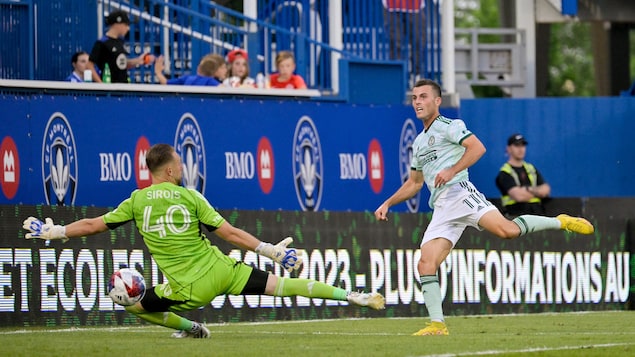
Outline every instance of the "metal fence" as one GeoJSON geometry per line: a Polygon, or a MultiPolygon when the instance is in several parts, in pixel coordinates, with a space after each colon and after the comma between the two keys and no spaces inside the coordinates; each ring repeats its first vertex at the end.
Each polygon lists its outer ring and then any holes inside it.
{"type": "MultiPolygon", "coordinates": [[[[403,0],[405,8],[396,0],[269,0],[253,2],[244,2],[245,6],[255,6],[252,17],[219,5],[212,1],[196,0],[128,0],[52,1],[37,0],[23,1],[0,0],[2,8],[0,41],[3,53],[0,69],[0,77],[12,79],[42,79],[63,80],[70,71],[70,56],[79,48],[89,51],[94,41],[105,32],[104,16],[117,8],[130,13],[132,21],[127,41],[128,49],[132,57],[148,52],[165,55],[167,61],[166,74],[176,76],[191,73],[203,56],[209,53],[225,55],[233,48],[239,47],[248,50],[252,77],[259,72],[267,74],[275,71],[274,59],[279,50],[292,50],[296,56],[297,66],[296,72],[304,77],[309,87],[328,93],[338,91],[338,62],[340,58],[373,61],[406,61],[410,86],[417,77],[426,77],[440,80],[440,20],[437,0],[403,0]],[[29,48],[34,53],[28,53],[23,46],[14,45],[27,43],[29,39],[35,41],[29,48]],[[9,26],[18,21],[21,30],[11,30],[9,26]],[[34,19],[40,27],[27,26],[29,19],[34,19]],[[17,56],[7,51],[11,48],[19,48],[17,56]],[[7,15],[6,6],[10,8],[11,15],[7,15]],[[19,14],[21,21],[12,20],[19,14]]],[[[130,70],[132,81],[138,83],[154,83],[153,69],[149,66],[130,70]]]]}
{"type": "Polygon", "coordinates": [[[33,58],[33,10],[32,1],[28,0],[18,1],[12,1],[0,0],[0,78],[34,78],[34,61],[30,60],[33,58]]]}

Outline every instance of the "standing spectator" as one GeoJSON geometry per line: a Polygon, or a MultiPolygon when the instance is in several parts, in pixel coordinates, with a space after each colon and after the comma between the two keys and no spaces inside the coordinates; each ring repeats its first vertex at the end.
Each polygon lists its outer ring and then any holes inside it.
{"type": "Polygon", "coordinates": [[[141,234],[144,242],[163,275],[168,278],[168,282],[148,288],[140,301],[131,306],[125,306],[127,311],[151,323],[178,330],[171,336],[178,338],[210,338],[210,332],[203,324],[189,320],[175,313],[196,310],[210,304],[215,297],[223,294],[242,295],[299,296],[347,301],[351,304],[378,309],[384,309],[385,300],[381,294],[352,292],[311,279],[282,277],[257,269],[224,254],[206,237],[205,230],[242,249],[255,252],[276,262],[289,272],[299,269],[302,261],[295,248],[287,247],[293,240],[289,237],[275,245],[261,241],[251,234],[234,226],[218,213],[200,192],[181,186],[183,167],[181,159],[172,146],[165,144],[155,144],[147,151],[146,162],[152,178],[152,183],[149,187],[133,191],[130,197],[121,202],[117,208],[99,217],[81,219],[64,226],[54,224],[51,218],[46,218],[45,223],[34,217],[27,218],[22,225],[27,232],[26,239],[37,238],[48,240],[63,239],[93,235],[132,222],[141,234]]]}
{"type": "Polygon", "coordinates": [[[227,61],[229,65],[228,78],[223,81],[223,85],[230,87],[238,87],[255,88],[256,84],[255,79],[249,76],[249,72],[248,55],[246,51],[242,49],[236,49],[229,52],[227,56],[227,61]]]}
{"type": "Polygon", "coordinates": [[[294,74],[296,67],[295,59],[293,53],[289,51],[280,51],[277,55],[275,60],[276,66],[278,72],[271,75],[270,80],[270,88],[291,89],[306,89],[307,87],[305,81],[300,75],[294,74]]]}
{"type": "Polygon", "coordinates": [[[226,76],[227,70],[225,62],[222,56],[215,54],[210,54],[203,57],[200,61],[198,66],[196,75],[187,75],[176,78],[167,79],[163,73],[165,66],[163,56],[159,56],[155,62],[155,74],[160,84],[179,85],[215,86],[219,86],[222,82],[222,78],[226,76]]]}
{"type": "Polygon", "coordinates": [[[413,152],[410,175],[398,190],[378,207],[375,212],[376,219],[386,221],[389,208],[414,196],[422,189],[425,183],[430,191],[429,205],[433,210],[432,217],[423,235],[420,245],[421,256],[417,266],[425,302],[431,321],[427,326],[414,333],[414,335],[448,335],[449,331],[444,321],[442,306],[442,298],[437,271],[458,241],[466,227],[470,226],[480,230],[484,229],[502,239],[512,239],[534,232],[546,230],[565,230],[583,234],[592,234],[595,228],[587,220],[562,214],[556,217],[549,217],[534,215],[523,215],[511,220],[506,219],[496,207],[486,199],[469,180],[468,169],[479,160],[486,150],[481,141],[468,129],[462,120],[443,117],[439,111],[442,100],[440,85],[432,80],[418,80],[412,90],[412,104],[416,117],[422,121],[424,129],[415,139],[412,146],[413,152]]]}
{"type": "Polygon", "coordinates": [[[128,58],[129,53],[125,50],[123,38],[127,35],[130,29],[130,21],[127,13],[119,10],[110,13],[106,18],[106,23],[109,28],[104,37],[96,41],[93,46],[89,59],[88,68],[93,72],[92,77],[94,82],[101,82],[106,64],[107,64],[111,73],[111,79],[112,83],[129,83],[128,69],[137,66],[150,64],[155,61],[155,56],[147,52],[136,58],[128,58]]]}
{"type": "Polygon", "coordinates": [[[382,0],[384,17],[384,26],[389,36],[389,58],[395,60],[405,60],[408,65],[407,72],[422,76],[423,60],[424,49],[426,41],[425,7],[425,0],[382,0]]]}
{"type": "Polygon", "coordinates": [[[543,202],[550,194],[550,186],[544,179],[540,172],[532,164],[525,161],[526,147],[528,143],[522,134],[514,134],[507,139],[507,154],[509,158],[507,162],[501,167],[496,179],[496,185],[501,193],[501,203],[503,211],[508,218],[513,218],[523,214],[537,214],[541,215],[545,214],[543,202]]]}
{"type": "Polygon", "coordinates": [[[74,82],[84,82],[84,72],[87,68],[89,57],[88,53],[84,51],[79,51],[72,55],[71,64],[73,68],[73,72],[65,79],[65,81],[74,82]]]}

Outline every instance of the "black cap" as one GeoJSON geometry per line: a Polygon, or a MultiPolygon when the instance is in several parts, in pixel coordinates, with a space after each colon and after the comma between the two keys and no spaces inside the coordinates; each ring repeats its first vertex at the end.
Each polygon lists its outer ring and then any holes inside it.
{"type": "Polygon", "coordinates": [[[528,143],[522,134],[517,134],[519,133],[515,134],[514,134],[508,138],[507,143],[508,147],[510,145],[516,145],[520,144],[523,145],[527,145],[528,143]]]}
{"type": "Polygon", "coordinates": [[[110,26],[111,25],[119,23],[130,24],[130,21],[127,13],[123,11],[119,10],[118,10],[111,12],[106,18],[106,24],[110,26]]]}

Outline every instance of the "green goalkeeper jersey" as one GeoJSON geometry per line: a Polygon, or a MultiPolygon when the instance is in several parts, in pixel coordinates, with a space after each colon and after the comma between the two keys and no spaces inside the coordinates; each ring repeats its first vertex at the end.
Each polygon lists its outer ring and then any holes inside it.
{"type": "Polygon", "coordinates": [[[105,224],[112,229],[133,220],[152,256],[163,273],[174,287],[187,285],[195,281],[211,269],[222,254],[217,247],[212,245],[200,229],[204,226],[211,231],[221,226],[225,220],[198,191],[186,188],[170,183],[161,183],[152,185],[143,189],[133,191],[130,197],[119,204],[117,208],[103,216],[105,224]]]}
{"type": "Polygon", "coordinates": [[[451,180],[444,185],[438,188],[434,188],[434,182],[437,175],[441,170],[451,167],[463,156],[465,149],[461,144],[468,137],[473,135],[466,127],[463,121],[459,119],[449,119],[442,116],[438,116],[429,127],[418,135],[413,143],[413,154],[411,164],[412,170],[422,171],[426,183],[431,193],[429,204],[430,208],[434,209],[434,203],[439,196],[446,188],[455,183],[468,180],[468,170],[465,169],[456,174],[451,180]]]}

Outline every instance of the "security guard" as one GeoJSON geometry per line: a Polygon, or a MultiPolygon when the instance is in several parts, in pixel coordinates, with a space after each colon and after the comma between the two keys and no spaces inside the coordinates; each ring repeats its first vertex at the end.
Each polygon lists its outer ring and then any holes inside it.
{"type": "Polygon", "coordinates": [[[545,211],[543,203],[550,194],[550,186],[544,179],[538,170],[531,164],[525,161],[526,149],[527,142],[523,135],[519,134],[514,134],[508,138],[507,145],[507,152],[509,159],[501,168],[496,179],[496,184],[502,196],[501,203],[504,213],[509,217],[515,217],[524,214],[533,214],[544,215],[545,211]]]}

